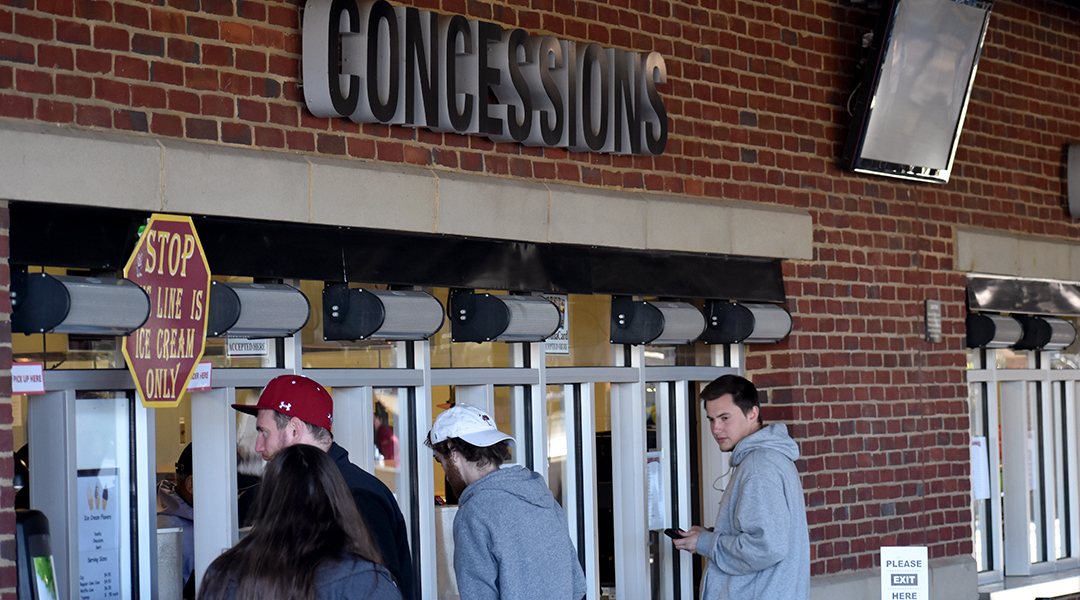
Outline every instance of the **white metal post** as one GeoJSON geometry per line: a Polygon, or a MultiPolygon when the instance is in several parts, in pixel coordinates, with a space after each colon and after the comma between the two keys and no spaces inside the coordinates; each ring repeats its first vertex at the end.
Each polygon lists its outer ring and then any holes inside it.
{"type": "Polygon", "coordinates": [[[623,600],[649,599],[651,592],[651,572],[649,562],[647,522],[646,437],[644,346],[632,346],[631,351],[631,366],[638,372],[638,381],[633,383],[612,384],[611,392],[612,459],[615,546],[616,550],[615,562],[617,595],[623,600]]]}
{"type": "Polygon", "coordinates": [[[230,407],[235,401],[235,388],[229,387],[191,393],[194,520],[194,553],[196,585],[200,583],[207,568],[212,561],[238,541],[236,442],[236,412],[230,407]]]}
{"type": "Polygon", "coordinates": [[[399,354],[400,364],[407,364],[405,353],[409,352],[408,344],[412,344],[413,368],[423,373],[423,385],[415,389],[415,403],[411,408],[408,402],[398,402],[404,423],[414,423],[410,432],[408,427],[401,428],[402,436],[399,441],[402,457],[415,457],[403,460],[403,474],[415,469],[415,478],[401,477],[402,487],[399,493],[410,530],[415,574],[415,584],[420,598],[437,598],[437,566],[435,552],[434,464],[432,451],[423,444],[433,421],[431,381],[430,342],[425,340],[417,342],[400,342],[395,345],[395,351],[399,354]]]}
{"type": "Polygon", "coordinates": [[[990,533],[993,543],[992,560],[993,570],[999,574],[1004,574],[1005,547],[1004,540],[1002,505],[1002,464],[1001,436],[994,433],[1001,431],[1000,416],[1000,400],[997,383],[993,382],[987,386],[987,434],[990,465],[990,488],[991,492],[990,513],[990,533]]]}
{"type": "MultiPolygon", "coordinates": [[[[1055,426],[1058,422],[1054,418],[1051,383],[1045,380],[1036,384],[1041,389],[1040,412],[1042,419],[1038,429],[1043,433],[1039,452],[1043,459],[1036,467],[1040,471],[1039,484],[1042,488],[1040,496],[1042,503],[1040,520],[1044,531],[1043,542],[1046,554],[1044,559],[1048,563],[1053,563],[1055,559],[1055,540],[1059,534],[1057,528],[1053,526],[1056,500],[1055,485],[1057,478],[1055,471],[1055,465],[1059,464],[1055,457],[1056,435],[1055,426]]],[[[1036,444],[1041,442],[1037,439],[1036,444]]]]}
{"type": "MultiPolygon", "coordinates": [[[[596,403],[593,383],[584,383],[577,386],[580,390],[580,434],[582,438],[580,463],[583,470],[581,479],[582,487],[579,491],[582,500],[580,504],[582,510],[578,517],[584,520],[583,534],[584,554],[586,561],[585,570],[588,600],[600,600],[598,533],[598,499],[596,469],[596,403]]],[[[570,459],[568,447],[568,464],[570,459]]],[[[576,525],[574,530],[576,539],[576,525]]]]}
{"type": "Polygon", "coordinates": [[[455,398],[456,404],[465,404],[477,407],[494,416],[494,384],[480,384],[478,385],[459,385],[455,386],[455,398]]]}
{"type": "MultiPolygon", "coordinates": [[[[656,414],[657,443],[662,457],[660,461],[663,492],[664,520],[664,528],[675,525],[672,516],[675,510],[675,502],[682,490],[676,490],[677,478],[676,472],[672,467],[672,458],[676,456],[670,428],[672,413],[670,409],[671,392],[669,388],[669,382],[655,381],[651,383],[655,389],[654,397],[656,414]]],[[[660,593],[662,600],[675,600],[674,589],[674,563],[678,550],[663,536],[658,545],[661,574],[660,593]]]]}
{"type": "Polygon", "coordinates": [[[1027,382],[1019,381],[999,382],[1001,410],[1002,466],[1004,481],[1004,532],[1005,576],[1030,575],[1029,528],[1029,513],[1031,506],[1029,490],[1030,451],[1028,445],[1028,415],[1025,388],[1027,382]]]}
{"type": "Polygon", "coordinates": [[[79,566],[78,510],[76,504],[77,461],[76,448],[75,389],[67,389],[30,397],[28,401],[27,435],[29,442],[29,453],[33,461],[33,472],[30,481],[30,498],[31,508],[42,511],[49,520],[51,548],[53,552],[58,587],[61,597],[76,598],[80,597],[79,566]]]}
{"type": "Polygon", "coordinates": [[[539,379],[538,383],[533,386],[532,400],[533,428],[532,435],[534,464],[532,468],[547,480],[548,476],[549,456],[549,436],[547,412],[546,346],[544,342],[527,344],[526,346],[531,355],[531,366],[538,371],[539,379]]]}
{"type": "MultiPolygon", "coordinates": [[[[690,452],[689,411],[696,407],[696,394],[691,398],[688,381],[678,381],[675,385],[675,410],[673,415],[667,415],[666,419],[673,419],[675,432],[686,432],[665,446],[676,456],[676,468],[675,475],[678,487],[678,502],[671,504],[678,507],[678,520],[671,524],[675,527],[686,531],[692,526],[690,452]]],[[[693,556],[684,553],[680,555],[679,570],[680,589],[677,598],[681,600],[690,600],[694,597],[693,574],[693,556]]],[[[664,543],[664,548],[674,548],[670,543],[664,543]]]]}
{"type": "Polygon", "coordinates": [[[545,342],[532,343],[510,344],[511,365],[516,368],[528,368],[538,371],[538,383],[529,386],[531,399],[526,407],[524,388],[517,386],[513,387],[513,427],[512,434],[518,445],[518,463],[538,473],[547,481],[548,473],[548,441],[546,367],[545,342]],[[531,438],[531,462],[526,460],[527,453],[523,443],[531,438]],[[532,414],[531,430],[527,432],[525,428],[527,412],[532,414]],[[525,357],[529,359],[526,364],[525,357]]]}
{"type": "Polygon", "coordinates": [[[1067,481],[1062,484],[1067,486],[1068,495],[1072,500],[1064,510],[1068,511],[1071,528],[1067,535],[1070,536],[1071,557],[1075,559],[1080,558],[1080,486],[1077,461],[1080,456],[1080,449],[1077,431],[1080,426],[1080,413],[1076,407],[1076,382],[1070,381],[1065,384],[1065,409],[1062,418],[1066,426],[1065,452],[1071,457],[1070,467],[1066,473],[1067,481]]]}
{"type": "Polygon", "coordinates": [[[155,409],[144,407],[137,395],[133,400],[135,404],[134,440],[136,461],[135,469],[132,475],[135,480],[138,492],[136,505],[134,509],[138,531],[136,546],[132,551],[136,556],[139,579],[138,598],[154,598],[158,589],[157,557],[156,478],[156,444],[155,409]]]}
{"type": "Polygon", "coordinates": [[[369,386],[359,387],[336,387],[331,390],[334,403],[333,435],[335,441],[349,452],[350,461],[369,473],[375,473],[374,457],[373,398],[373,388],[369,386]]]}

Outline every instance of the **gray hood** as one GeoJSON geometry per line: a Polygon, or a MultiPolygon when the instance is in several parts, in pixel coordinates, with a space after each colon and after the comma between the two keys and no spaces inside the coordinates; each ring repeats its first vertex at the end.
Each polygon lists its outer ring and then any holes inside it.
{"type": "Polygon", "coordinates": [[[785,423],[773,423],[739,441],[733,450],[731,464],[737,466],[753,451],[761,449],[772,450],[778,452],[790,460],[795,461],[799,456],[799,450],[797,444],[789,437],[785,423]]]}
{"type": "Polygon", "coordinates": [[[550,508],[554,505],[555,501],[544,480],[539,474],[517,465],[497,469],[466,487],[459,500],[463,505],[471,496],[493,494],[507,494],[539,508],[550,508]]]}

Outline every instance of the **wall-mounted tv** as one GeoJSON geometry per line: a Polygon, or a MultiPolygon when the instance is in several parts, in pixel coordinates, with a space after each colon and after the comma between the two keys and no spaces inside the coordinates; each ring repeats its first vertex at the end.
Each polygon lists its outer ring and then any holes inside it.
{"type": "Polygon", "coordinates": [[[853,116],[842,161],[844,167],[857,172],[946,184],[950,175],[993,2],[988,0],[887,0],[881,3],[881,10],[861,82],[854,94],[853,116]]]}

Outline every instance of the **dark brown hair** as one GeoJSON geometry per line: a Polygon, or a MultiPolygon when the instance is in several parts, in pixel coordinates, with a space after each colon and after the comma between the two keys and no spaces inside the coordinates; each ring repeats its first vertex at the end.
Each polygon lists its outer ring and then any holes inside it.
{"type": "Polygon", "coordinates": [[[505,440],[486,447],[476,446],[467,442],[460,438],[449,438],[438,443],[432,444],[429,436],[424,443],[435,452],[444,456],[449,456],[452,451],[456,450],[466,460],[476,464],[481,467],[492,465],[499,466],[510,460],[509,442],[505,440]]]}
{"type": "Polygon", "coordinates": [[[738,375],[728,374],[720,377],[710,383],[701,391],[700,398],[703,404],[728,394],[732,396],[734,404],[746,415],[755,407],[759,407],[758,391],[752,382],[738,375]]]}
{"type": "Polygon", "coordinates": [[[320,567],[351,555],[382,565],[382,558],[366,523],[356,509],[354,500],[334,462],[319,448],[304,444],[295,444],[279,451],[267,465],[254,507],[254,525],[250,533],[211,564],[203,580],[199,595],[199,600],[219,600],[227,598],[239,600],[278,599],[312,599],[316,597],[315,578],[320,567]]]}

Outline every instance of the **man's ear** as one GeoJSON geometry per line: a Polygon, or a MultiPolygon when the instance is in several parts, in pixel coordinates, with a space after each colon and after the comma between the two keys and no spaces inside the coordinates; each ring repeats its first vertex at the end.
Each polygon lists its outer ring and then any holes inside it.
{"type": "Polygon", "coordinates": [[[189,475],[184,478],[183,487],[189,496],[193,496],[193,476],[189,475]]]}
{"type": "Polygon", "coordinates": [[[296,417],[292,417],[286,425],[285,430],[287,440],[294,441],[300,437],[305,428],[303,421],[296,417]]]}
{"type": "Polygon", "coordinates": [[[457,461],[463,460],[463,458],[460,452],[452,446],[448,447],[448,452],[446,456],[449,461],[454,462],[455,466],[457,466],[457,461]]]}
{"type": "Polygon", "coordinates": [[[746,414],[748,421],[754,421],[760,424],[760,406],[755,406],[746,414]]]}

